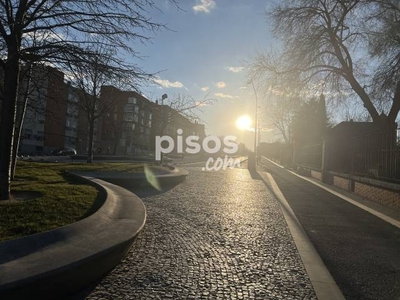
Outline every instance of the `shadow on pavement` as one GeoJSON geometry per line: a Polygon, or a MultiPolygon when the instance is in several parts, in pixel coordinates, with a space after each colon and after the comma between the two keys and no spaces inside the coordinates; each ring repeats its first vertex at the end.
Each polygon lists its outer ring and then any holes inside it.
{"type": "Polygon", "coordinates": [[[150,187],[133,187],[128,190],[132,192],[140,198],[144,198],[159,195],[165,193],[174,188],[176,186],[167,186],[169,187],[165,187],[160,191],[154,188],[150,187]]]}
{"type": "Polygon", "coordinates": [[[258,172],[256,171],[258,170],[254,170],[250,169],[248,170],[252,179],[256,180],[260,180],[262,179],[258,172]]]}

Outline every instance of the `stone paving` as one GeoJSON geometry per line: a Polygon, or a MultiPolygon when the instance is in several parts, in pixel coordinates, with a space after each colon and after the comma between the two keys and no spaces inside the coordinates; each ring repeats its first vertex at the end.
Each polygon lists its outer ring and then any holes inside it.
{"type": "Polygon", "coordinates": [[[237,169],[215,172],[202,172],[200,167],[185,167],[190,172],[185,182],[162,194],[152,194],[136,191],[146,205],[148,216],[146,226],[135,242],[126,259],[93,290],[87,299],[317,299],[280,210],[277,202],[261,180],[253,179],[247,169],[237,169]]]}

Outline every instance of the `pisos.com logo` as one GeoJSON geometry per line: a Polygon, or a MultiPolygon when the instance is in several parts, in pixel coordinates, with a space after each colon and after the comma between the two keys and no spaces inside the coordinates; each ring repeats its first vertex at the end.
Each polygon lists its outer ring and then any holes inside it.
{"type": "Polygon", "coordinates": [[[184,138],[182,129],[178,129],[177,132],[176,143],[172,137],[167,135],[161,136],[156,136],[155,145],[155,157],[156,161],[160,161],[163,154],[169,154],[173,152],[179,154],[197,154],[203,151],[203,153],[212,154],[220,153],[221,151],[225,154],[223,159],[221,156],[215,159],[210,156],[207,160],[205,166],[201,169],[204,171],[214,171],[225,170],[228,168],[232,169],[236,167],[240,167],[240,158],[233,159],[230,155],[235,155],[238,151],[238,145],[236,142],[236,137],[231,135],[224,137],[222,141],[219,137],[210,135],[206,137],[200,142],[200,136],[191,135],[184,138]]]}

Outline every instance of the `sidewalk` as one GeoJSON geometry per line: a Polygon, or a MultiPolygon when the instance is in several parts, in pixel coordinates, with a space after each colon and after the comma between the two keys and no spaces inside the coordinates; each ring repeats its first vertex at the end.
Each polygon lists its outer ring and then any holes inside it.
{"type": "Polygon", "coordinates": [[[243,299],[291,299],[295,300],[310,299],[317,299],[312,285],[276,199],[257,174],[251,173],[244,167],[215,172],[200,171],[205,163],[185,166],[189,173],[185,182],[163,193],[156,193],[142,189],[134,191],[146,205],[147,213],[146,226],[134,244],[126,259],[95,288],[87,299],[209,299],[243,299]]]}
{"type": "MultiPolygon", "coordinates": [[[[263,159],[260,169],[270,173],[285,197],[329,271],[347,299],[400,299],[400,229],[368,212],[313,184],[268,161],[263,159]]],[[[392,218],[398,217],[393,213],[392,218]]]]}

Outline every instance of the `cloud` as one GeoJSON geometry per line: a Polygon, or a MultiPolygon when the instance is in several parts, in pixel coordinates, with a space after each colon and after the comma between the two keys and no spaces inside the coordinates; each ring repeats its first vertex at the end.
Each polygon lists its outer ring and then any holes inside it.
{"type": "Polygon", "coordinates": [[[201,107],[207,106],[208,104],[204,102],[198,101],[196,101],[195,104],[196,106],[201,107]]]}
{"type": "Polygon", "coordinates": [[[222,98],[232,99],[235,98],[234,96],[222,93],[215,93],[214,96],[222,98]]]}
{"type": "Polygon", "coordinates": [[[216,87],[221,89],[226,87],[226,83],[224,82],[217,82],[215,85],[216,87]]]}
{"type": "Polygon", "coordinates": [[[240,87],[241,90],[246,90],[248,88],[245,86],[240,87]]]}
{"type": "Polygon", "coordinates": [[[208,91],[209,89],[209,87],[207,86],[205,86],[200,89],[203,91],[208,91]]]}
{"type": "Polygon", "coordinates": [[[230,72],[237,73],[238,73],[244,70],[246,68],[242,67],[235,67],[229,66],[231,67],[227,67],[227,68],[230,72]]]}
{"type": "Polygon", "coordinates": [[[193,6],[193,10],[197,13],[198,12],[203,12],[208,14],[216,5],[215,0],[197,0],[197,5],[193,6]]]}
{"type": "Polygon", "coordinates": [[[171,82],[170,81],[165,79],[157,78],[158,79],[154,79],[154,82],[165,88],[184,88],[186,89],[184,85],[180,82],[179,81],[171,82]]]}

